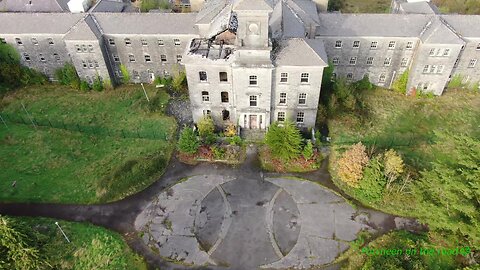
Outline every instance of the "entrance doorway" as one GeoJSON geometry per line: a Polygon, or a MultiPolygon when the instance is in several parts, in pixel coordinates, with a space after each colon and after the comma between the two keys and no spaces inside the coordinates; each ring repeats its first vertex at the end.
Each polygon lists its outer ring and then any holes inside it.
{"type": "Polygon", "coordinates": [[[249,128],[252,129],[257,129],[258,127],[257,119],[257,115],[250,115],[249,118],[250,122],[249,120],[249,128]]]}

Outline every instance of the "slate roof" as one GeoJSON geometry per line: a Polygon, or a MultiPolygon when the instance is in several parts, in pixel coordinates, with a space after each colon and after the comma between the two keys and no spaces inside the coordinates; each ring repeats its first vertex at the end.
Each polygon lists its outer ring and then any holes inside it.
{"type": "Polygon", "coordinates": [[[101,38],[101,34],[92,16],[88,15],[72,27],[65,37],[66,40],[97,40],[101,38]]]}
{"type": "Polygon", "coordinates": [[[230,0],[210,0],[212,1],[207,1],[205,2],[203,7],[202,8],[197,14],[196,18],[196,22],[200,24],[209,24],[220,12],[226,8],[232,9],[231,8],[231,4],[232,4],[230,0]]]}
{"type": "Polygon", "coordinates": [[[85,14],[59,13],[0,13],[0,33],[3,34],[64,34],[78,22],[85,14]]]}
{"type": "Polygon", "coordinates": [[[233,6],[233,10],[235,11],[240,10],[261,11],[272,11],[273,9],[273,1],[269,0],[238,0],[233,6]]]}
{"type": "Polygon", "coordinates": [[[30,0],[4,0],[0,2],[0,11],[15,12],[70,12],[67,4],[69,0],[31,0],[31,4],[29,4],[30,0]]]}
{"type": "Polygon", "coordinates": [[[464,37],[473,38],[480,38],[480,15],[443,15],[441,16],[445,21],[446,23],[454,28],[457,33],[464,37]]]}
{"type": "Polygon", "coordinates": [[[410,2],[401,3],[400,6],[400,10],[402,13],[419,14],[438,14],[440,13],[437,7],[433,4],[429,2],[423,1],[421,2],[410,2]]]}
{"type": "Polygon", "coordinates": [[[126,9],[127,4],[122,1],[110,0],[99,0],[92,9],[91,12],[122,12],[126,9]]]}
{"type": "Polygon", "coordinates": [[[128,34],[132,35],[179,34],[197,34],[197,30],[195,24],[196,13],[94,13],[93,16],[98,23],[102,32],[106,34],[128,34]]]}
{"type": "Polygon", "coordinates": [[[319,66],[323,67],[328,66],[328,59],[324,47],[323,41],[316,39],[291,38],[285,39],[280,42],[278,50],[274,56],[274,63],[278,66],[319,66]]]}
{"type": "Polygon", "coordinates": [[[372,37],[418,37],[424,28],[431,19],[432,15],[417,14],[350,14],[328,13],[319,13],[320,25],[317,27],[316,34],[322,36],[326,36],[353,37],[357,36],[372,37]]]}
{"type": "Polygon", "coordinates": [[[441,17],[435,16],[427,25],[426,30],[422,33],[421,38],[424,43],[431,43],[436,44],[434,43],[445,44],[464,44],[463,40],[455,33],[451,30],[443,23],[441,17]]]}

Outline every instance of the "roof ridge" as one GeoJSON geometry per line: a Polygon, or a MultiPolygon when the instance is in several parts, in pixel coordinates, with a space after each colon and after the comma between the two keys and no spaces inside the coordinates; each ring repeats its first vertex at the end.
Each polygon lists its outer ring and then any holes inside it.
{"type": "Polygon", "coordinates": [[[319,59],[324,62],[325,62],[312,47],[307,41],[307,39],[303,38],[298,38],[301,39],[310,49],[310,50],[314,52],[314,53],[317,57],[319,59]]]}
{"type": "Polygon", "coordinates": [[[71,31],[73,31],[74,26],[75,27],[83,21],[84,21],[87,16],[89,16],[89,15],[87,12],[86,15],[81,17],[78,21],[69,28],[68,31],[64,33],[64,36],[68,35],[71,31]]]}

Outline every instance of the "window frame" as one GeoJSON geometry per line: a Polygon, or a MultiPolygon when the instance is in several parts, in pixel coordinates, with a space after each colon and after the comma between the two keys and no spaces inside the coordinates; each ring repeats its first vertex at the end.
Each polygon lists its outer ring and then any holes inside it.
{"type": "Polygon", "coordinates": [[[201,92],[202,98],[202,102],[210,102],[209,93],[208,91],[203,91],[201,92]]]}
{"type": "Polygon", "coordinates": [[[181,55],[176,55],[176,59],[177,63],[178,63],[182,62],[183,58],[183,56],[181,55]]]}
{"type": "Polygon", "coordinates": [[[279,94],[279,105],[287,105],[287,100],[288,94],[286,92],[282,92],[280,93],[279,94]]]}
{"type": "Polygon", "coordinates": [[[354,42],[353,40],[352,48],[357,49],[360,47],[360,41],[359,40],[355,40],[354,42]]]}
{"type": "Polygon", "coordinates": [[[381,83],[385,83],[386,81],[386,75],[385,73],[381,73],[379,77],[379,78],[378,82],[381,83]]]}
{"type": "Polygon", "coordinates": [[[396,41],[389,41],[388,48],[390,50],[394,50],[396,46],[396,41]]]}
{"type": "Polygon", "coordinates": [[[250,95],[249,98],[249,106],[252,107],[257,107],[258,105],[258,95],[250,95]]]}
{"type": "Polygon", "coordinates": [[[249,75],[249,86],[258,86],[258,76],[256,75],[249,75]]]}
{"type": "Polygon", "coordinates": [[[412,50],[413,48],[413,41],[408,41],[406,45],[406,49],[408,50],[412,50]]]}
{"type": "Polygon", "coordinates": [[[286,114],[286,113],[282,111],[283,112],[277,112],[277,122],[285,122],[286,114]]]}
{"type": "Polygon", "coordinates": [[[173,41],[175,46],[181,46],[181,40],[177,38],[174,38],[173,41]]]}
{"type": "Polygon", "coordinates": [[[299,93],[298,96],[298,105],[307,105],[306,101],[307,99],[307,94],[305,93],[299,93]]]}
{"type": "Polygon", "coordinates": [[[128,56],[129,62],[134,63],[132,62],[136,62],[136,59],[134,54],[128,54],[128,56]]]}
{"type": "Polygon", "coordinates": [[[20,39],[22,38],[15,38],[15,41],[18,46],[23,46],[24,44],[22,40],[20,39]]]}
{"type": "Polygon", "coordinates": [[[202,82],[208,82],[208,76],[206,71],[199,71],[199,81],[202,82]]]}
{"type": "Polygon", "coordinates": [[[219,74],[219,82],[228,82],[228,73],[224,71],[220,71],[219,74]]]}
{"type": "Polygon", "coordinates": [[[385,58],[384,62],[384,66],[391,66],[391,64],[392,58],[390,57],[386,57],[388,58],[385,58]]]}
{"type": "Polygon", "coordinates": [[[25,52],[23,52],[22,56],[25,62],[30,62],[31,60],[31,58],[29,54],[25,52]]]}
{"type": "Polygon", "coordinates": [[[405,57],[403,58],[402,59],[400,64],[403,68],[404,67],[408,66],[409,58],[405,57]]]}
{"type": "Polygon", "coordinates": [[[281,72],[280,75],[280,83],[288,83],[288,73],[286,72],[281,72]]]}
{"type": "Polygon", "coordinates": [[[146,39],[142,38],[141,40],[141,44],[143,47],[147,47],[148,45],[148,41],[146,39]]]}
{"type": "Polygon", "coordinates": [[[151,56],[148,54],[144,54],[144,59],[146,63],[151,63],[152,61],[151,56]]]}
{"type": "Polygon", "coordinates": [[[338,49],[342,48],[343,44],[343,41],[341,40],[336,40],[335,42],[335,46],[333,46],[337,49],[338,49]]]}
{"type": "Polygon", "coordinates": [[[167,57],[167,55],[163,54],[161,54],[160,57],[161,63],[163,64],[168,62],[167,57]]]}
{"type": "Polygon", "coordinates": [[[304,120],[305,116],[305,112],[301,111],[299,111],[298,113],[297,111],[296,118],[296,123],[299,124],[303,124],[305,119],[304,120]]]}
{"type": "Polygon", "coordinates": [[[310,79],[309,74],[311,73],[303,72],[305,73],[301,73],[300,79],[300,83],[304,84],[308,84],[309,82],[309,77],[310,79]]]}
{"type": "Polygon", "coordinates": [[[332,64],[336,66],[340,64],[340,60],[339,57],[333,57],[332,62],[332,64]]]}
{"type": "Polygon", "coordinates": [[[370,66],[373,65],[374,61],[374,57],[368,57],[366,61],[366,65],[370,66]]]}
{"type": "Polygon", "coordinates": [[[229,103],[229,93],[226,91],[222,91],[221,94],[221,102],[224,103],[229,103]]]}
{"type": "Polygon", "coordinates": [[[370,46],[370,50],[374,50],[378,49],[378,41],[372,41],[370,46]]]}
{"type": "Polygon", "coordinates": [[[110,46],[116,46],[115,39],[113,38],[108,38],[109,47],[110,46]]]}
{"type": "Polygon", "coordinates": [[[468,66],[468,68],[475,68],[475,67],[477,63],[478,62],[476,58],[472,59],[470,59],[468,66]]]}
{"type": "Polygon", "coordinates": [[[55,45],[55,43],[53,39],[54,38],[47,38],[47,41],[48,45],[53,46],[55,45]]]}
{"type": "Polygon", "coordinates": [[[357,57],[355,56],[353,57],[351,57],[349,61],[349,65],[353,66],[356,65],[357,59],[357,57]]]}
{"type": "Polygon", "coordinates": [[[130,38],[124,38],[125,47],[126,46],[132,46],[132,42],[130,38]]]}

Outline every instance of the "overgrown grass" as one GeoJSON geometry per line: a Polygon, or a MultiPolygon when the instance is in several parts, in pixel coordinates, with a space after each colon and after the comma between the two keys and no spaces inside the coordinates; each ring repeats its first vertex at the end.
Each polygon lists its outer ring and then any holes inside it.
{"type": "MultiPolygon", "coordinates": [[[[364,0],[360,1],[356,0],[330,0],[329,5],[329,9],[338,10],[344,13],[390,13],[391,0],[364,0]]],[[[480,2],[473,0],[433,0],[433,3],[438,6],[441,12],[445,14],[451,13],[466,14],[480,14],[480,2]]]]}
{"type": "Polygon", "coordinates": [[[133,134],[140,130],[164,135],[156,139],[145,139],[81,132],[67,130],[60,128],[40,127],[36,129],[29,125],[7,122],[8,128],[0,125],[0,162],[2,169],[0,173],[0,201],[31,202],[94,203],[116,200],[139,191],[149,185],[162,174],[172,152],[175,126],[175,120],[162,114],[162,109],[168,100],[168,95],[163,92],[158,92],[153,88],[148,89],[149,97],[155,101],[155,105],[148,104],[140,87],[125,87],[101,93],[85,93],[58,86],[24,89],[4,98],[1,103],[1,112],[20,115],[25,119],[29,119],[21,105],[23,103],[31,116],[35,118],[54,119],[68,123],[75,123],[85,126],[95,126],[113,130],[124,130],[133,134]],[[10,186],[16,181],[15,187],[10,186]]]}
{"type": "Polygon", "coordinates": [[[38,249],[42,255],[54,269],[81,269],[126,270],[135,269],[142,270],[146,270],[147,266],[144,260],[130,249],[119,234],[115,233],[103,228],[84,223],[60,221],[59,224],[71,242],[72,243],[68,243],[55,224],[56,220],[44,218],[10,217],[8,219],[16,228],[24,233],[29,237],[30,245],[38,249]]]}

